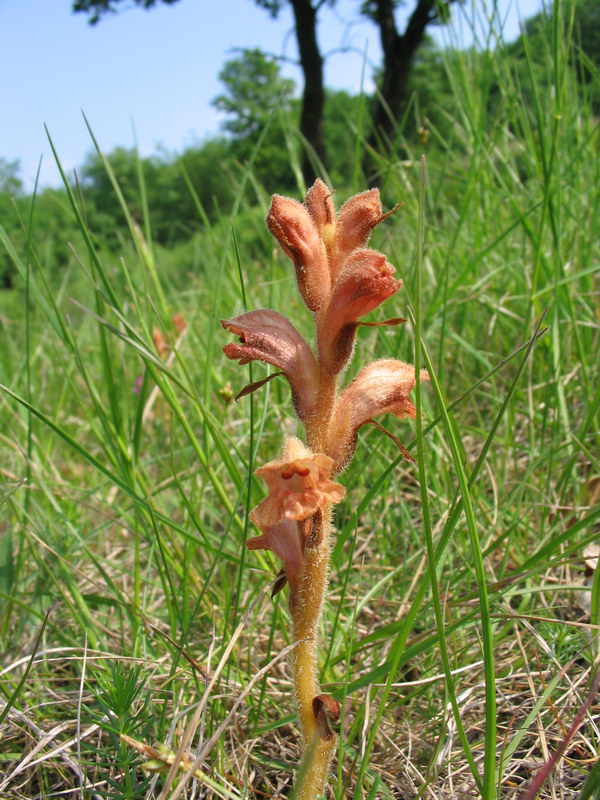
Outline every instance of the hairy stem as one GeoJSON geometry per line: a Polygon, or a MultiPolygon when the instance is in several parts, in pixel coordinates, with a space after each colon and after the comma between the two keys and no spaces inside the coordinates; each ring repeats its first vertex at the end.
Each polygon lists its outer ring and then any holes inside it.
{"type": "MultiPolygon", "coordinates": [[[[318,630],[328,584],[332,506],[327,504],[313,519],[312,531],[307,538],[304,547],[304,567],[298,590],[291,599],[290,607],[293,621],[293,638],[297,645],[294,651],[294,685],[303,739],[303,756],[299,771],[295,797],[299,800],[313,800],[323,791],[331,758],[336,742],[336,736],[330,731],[324,736],[315,714],[314,702],[320,692],[318,680],[317,657],[318,630]]],[[[329,425],[337,397],[337,378],[321,368],[320,373],[316,415],[306,423],[308,446],[316,452],[327,452],[329,425]]]]}
{"type": "Polygon", "coordinates": [[[314,520],[313,529],[306,542],[304,553],[304,568],[297,592],[292,601],[291,608],[294,642],[298,643],[294,651],[294,684],[304,742],[307,747],[316,729],[313,707],[313,700],[319,693],[317,670],[317,651],[318,629],[328,582],[331,522],[331,506],[326,506],[314,520]]]}
{"type": "Polygon", "coordinates": [[[307,444],[313,451],[327,453],[328,435],[329,424],[337,396],[337,377],[321,368],[319,380],[319,388],[316,405],[317,414],[306,422],[307,444]]]}
{"type": "Polygon", "coordinates": [[[336,737],[323,738],[317,729],[305,750],[299,769],[296,787],[295,800],[313,800],[323,791],[331,759],[336,743],[336,737]]]}

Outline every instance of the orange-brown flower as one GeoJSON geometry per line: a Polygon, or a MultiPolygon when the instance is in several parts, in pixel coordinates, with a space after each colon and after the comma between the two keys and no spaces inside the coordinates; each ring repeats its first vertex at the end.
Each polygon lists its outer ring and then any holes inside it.
{"type": "Polygon", "coordinates": [[[256,310],[241,315],[231,320],[221,320],[222,326],[239,337],[239,343],[231,342],[223,348],[225,355],[244,364],[257,360],[273,365],[284,373],[291,386],[294,404],[300,419],[305,420],[314,410],[318,385],[318,366],[310,347],[286,317],[279,313],[271,310],[256,310]]]}
{"type": "Polygon", "coordinates": [[[187,322],[181,313],[177,312],[172,318],[172,323],[176,331],[179,335],[184,331],[187,326],[187,322]]]}
{"type": "Polygon", "coordinates": [[[169,345],[162,332],[155,326],[152,331],[152,337],[154,345],[158,355],[161,359],[165,357],[169,349],[169,345]]]}
{"type": "MultiPolygon", "coordinates": [[[[342,394],[337,403],[330,427],[328,452],[334,460],[334,473],[346,466],[353,453],[359,428],[375,416],[390,412],[400,418],[416,416],[416,410],[408,395],[415,388],[416,378],[414,366],[396,360],[386,359],[374,362],[363,368],[342,394]]],[[[421,370],[420,380],[430,380],[426,370],[421,370]]]]}
{"type": "Polygon", "coordinates": [[[382,253],[368,249],[357,249],[350,254],[336,281],[327,306],[320,312],[318,324],[318,345],[321,362],[330,373],[335,374],[341,371],[348,361],[352,352],[355,334],[359,318],[371,311],[396,292],[402,285],[402,281],[394,279],[395,270],[382,253]]]}
{"type": "Polygon", "coordinates": [[[282,458],[269,462],[254,473],[264,480],[268,488],[268,495],[251,513],[251,520],[264,530],[276,525],[285,519],[303,520],[313,516],[318,510],[326,505],[339,502],[345,495],[344,487],[330,479],[333,462],[330,457],[321,453],[314,453],[293,436],[286,441],[282,458]]]}
{"type": "Polygon", "coordinates": [[[330,291],[330,280],[326,249],[318,228],[310,213],[304,206],[294,199],[274,194],[266,220],[268,228],[278,241],[284,251],[292,260],[295,267],[298,287],[304,301],[310,310],[317,311],[330,291]]]}
{"type": "Polygon", "coordinates": [[[378,189],[372,189],[352,197],[343,205],[337,217],[331,192],[321,179],[317,179],[306,195],[304,205],[291,198],[274,195],[266,221],[268,228],[294,263],[300,292],[307,306],[313,311],[318,311],[327,299],[338,276],[352,252],[365,246],[373,229],[394,211],[383,214],[378,189]]]}
{"type": "Polygon", "coordinates": [[[347,257],[354,250],[364,247],[370,237],[372,231],[378,224],[389,216],[395,209],[385,214],[383,213],[378,189],[372,189],[353,196],[342,205],[335,228],[333,252],[330,267],[333,280],[344,266],[347,257]]]}

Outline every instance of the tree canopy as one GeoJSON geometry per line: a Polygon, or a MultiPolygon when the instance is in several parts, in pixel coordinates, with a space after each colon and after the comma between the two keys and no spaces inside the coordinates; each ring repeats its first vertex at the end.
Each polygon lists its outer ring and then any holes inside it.
{"type": "MultiPolygon", "coordinates": [[[[416,0],[404,31],[399,30],[395,16],[400,0],[360,0],[357,4],[357,13],[366,16],[378,26],[384,55],[380,84],[373,112],[371,144],[382,146],[393,139],[402,107],[407,98],[410,69],[416,52],[424,40],[427,26],[434,22],[447,21],[451,0],[416,0]]],[[[325,147],[324,119],[325,113],[324,58],[320,50],[317,33],[319,13],[324,5],[335,5],[335,0],[287,0],[293,13],[300,65],[304,76],[304,82],[299,119],[299,132],[303,140],[302,163],[305,180],[309,184],[329,163],[325,147]]],[[[73,11],[88,13],[90,24],[96,24],[104,15],[116,11],[119,5],[128,0],[74,0],[73,11]]],[[[286,4],[286,0],[253,0],[258,5],[275,18],[286,4]]],[[[171,4],[179,0],[129,0],[135,5],[147,10],[161,3],[171,4]]],[[[227,111],[227,103],[237,101],[224,95],[216,99],[217,106],[227,111]]],[[[243,78],[236,74],[235,80],[241,90],[248,94],[252,89],[247,85],[242,89],[243,78]]],[[[251,65],[247,58],[244,68],[265,69],[266,63],[251,65]]],[[[232,120],[231,125],[245,124],[244,120],[232,120]]],[[[240,69],[239,65],[231,65],[229,69],[240,69]]]]}

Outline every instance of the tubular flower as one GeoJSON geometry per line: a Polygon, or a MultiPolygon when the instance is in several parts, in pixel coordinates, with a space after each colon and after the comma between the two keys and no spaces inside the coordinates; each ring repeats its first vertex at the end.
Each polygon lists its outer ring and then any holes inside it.
{"type": "Polygon", "coordinates": [[[309,310],[318,311],[327,299],[338,275],[352,252],[365,246],[373,229],[393,212],[383,213],[378,189],[372,189],[352,197],[342,207],[338,217],[335,212],[331,191],[321,179],[317,179],[306,195],[304,205],[291,198],[274,195],[266,221],[268,228],[294,263],[300,292],[309,310]]]}
{"type": "Polygon", "coordinates": [[[334,256],[331,261],[331,270],[333,279],[343,266],[346,259],[353,250],[364,247],[370,237],[372,230],[382,221],[392,214],[395,209],[385,214],[382,213],[382,208],[378,189],[372,189],[352,197],[341,207],[335,230],[334,241],[334,256]]]}
{"type": "Polygon", "coordinates": [[[330,373],[335,374],[341,371],[348,361],[352,353],[355,332],[361,317],[374,309],[401,288],[402,282],[394,278],[395,270],[383,254],[369,249],[359,249],[352,252],[337,279],[327,306],[319,315],[318,328],[318,341],[320,360],[330,373]]]}
{"type": "MultiPolygon", "coordinates": [[[[339,397],[329,428],[329,444],[328,451],[334,460],[334,473],[344,467],[351,457],[355,447],[359,428],[375,416],[387,413],[391,413],[400,418],[416,416],[416,410],[408,395],[415,388],[416,379],[414,367],[398,360],[385,359],[371,363],[360,371],[358,375],[339,397]]],[[[430,379],[426,370],[421,370],[420,377],[422,381],[430,379]]]]}
{"type": "Polygon", "coordinates": [[[291,386],[294,404],[300,419],[305,420],[314,410],[318,385],[318,366],[310,347],[286,317],[272,310],[256,310],[241,315],[233,319],[220,321],[223,327],[239,337],[239,343],[231,342],[223,348],[225,355],[243,365],[256,359],[272,365],[283,372],[291,386]]]}
{"type": "Polygon", "coordinates": [[[339,502],[345,496],[345,487],[330,480],[333,461],[329,456],[319,453],[315,454],[297,439],[292,437],[285,442],[283,458],[269,462],[254,473],[264,480],[268,488],[268,495],[251,513],[251,519],[263,530],[276,525],[284,519],[305,520],[315,515],[317,511],[327,505],[339,502]]]}
{"type": "Polygon", "coordinates": [[[284,251],[294,263],[299,291],[304,301],[310,310],[317,312],[329,292],[330,282],[327,255],[325,246],[313,217],[303,205],[291,198],[274,195],[266,221],[269,229],[284,251]]]}

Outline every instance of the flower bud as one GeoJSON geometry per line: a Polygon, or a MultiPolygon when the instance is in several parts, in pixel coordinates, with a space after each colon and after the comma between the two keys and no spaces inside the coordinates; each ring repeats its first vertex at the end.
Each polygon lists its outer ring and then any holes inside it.
{"type": "Polygon", "coordinates": [[[294,263],[299,291],[308,308],[313,311],[318,311],[330,290],[329,270],[326,249],[317,226],[306,208],[294,199],[274,194],[266,221],[268,228],[277,240],[286,254],[294,263]]]}

